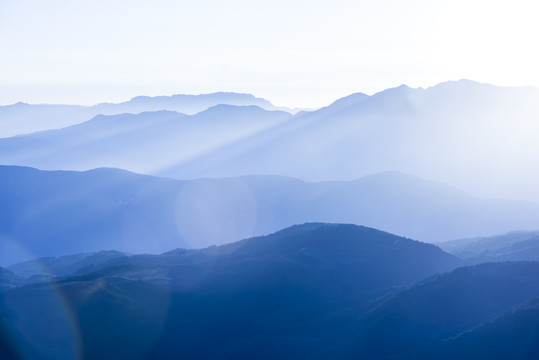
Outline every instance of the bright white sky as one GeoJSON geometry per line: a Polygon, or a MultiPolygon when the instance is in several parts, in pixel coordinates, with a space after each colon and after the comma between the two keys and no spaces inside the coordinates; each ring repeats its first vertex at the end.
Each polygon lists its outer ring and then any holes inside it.
{"type": "Polygon", "coordinates": [[[35,103],[73,103],[90,104],[106,101],[123,101],[137,95],[169,95],[179,93],[193,94],[220,91],[244,92],[267,98],[277,105],[295,107],[320,107],[353,92],[372,93],[404,83],[414,87],[427,87],[443,81],[464,78],[501,85],[539,85],[539,8],[536,1],[412,0],[331,0],[221,0],[143,0],[0,0],[0,105],[21,101],[35,103]]]}

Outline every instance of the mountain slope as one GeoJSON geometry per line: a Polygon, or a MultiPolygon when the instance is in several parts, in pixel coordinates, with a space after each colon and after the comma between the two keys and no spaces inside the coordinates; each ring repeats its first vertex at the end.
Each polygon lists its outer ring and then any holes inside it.
{"type": "Polygon", "coordinates": [[[8,267],[8,270],[20,277],[25,278],[29,278],[37,276],[44,277],[60,277],[73,274],[82,269],[86,269],[94,267],[119,257],[126,256],[126,254],[116,251],[100,251],[96,253],[79,254],[63,256],[56,258],[52,257],[35,259],[15,264],[8,267]]]}
{"type": "Polygon", "coordinates": [[[6,289],[17,286],[21,285],[25,282],[21,279],[11,271],[7,269],[0,267],[0,291],[6,289]]]}
{"type": "Polygon", "coordinates": [[[98,167],[118,167],[149,174],[159,171],[173,164],[177,165],[227,144],[237,141],[287,120],[292,115],[281,111],[267,111],[255,106],[242,106],[218,105],[191,116],[168,111],[148,112],[137,114],[124,114],[109,116],[99,115],[84,123],[57,130],[45,131],[29,135],[0,139],[0,162],[4,164],[33,166],[45,169],[66,169],[85,170],[98,167]]]}
{"type": "Polygon", "coordinates": [[[357,335],[351,341],[351,346],[359,356],[370,358],[415,358],[414,354],[442,342],[494,319],[515,306],[539,296],[539,262],[521,262],[519,263],[491,263],[457,269],[450,273],[438,276],[423,282],[397,295],[381,305],[359,323],[357,335]]]}
{"type": "Polygon", "coordinates": [[[114,169],[98,169],[86,172],[44,171],[20,167],[0,166],[0,209],[4,215],[0,218],[0,264],[10,264],[39,257],[87,253],[110,249],[131,253],[160,253],[177,247],[198,248],[214,244],[221,244],[245,238],[269,233],[293,224],[318,221],[362,224],[428,242],[485,234],[493,234],[518,228],[533,228],[537,226],[539,215],[539,205],[511,201],[499,201],[478,199],[450,187],[398,173],[383,173],[348,182],[308,183],[294,179],[271,176],[260,176],[182,181],[145,176],[114,169]]]}
{"type": "Polygon", "coordinates": [[[165,359],[170,357],[239,359],[248,358],[275,359],[374,358],[378,359],[469,358],[534,358],[536,349],[537,301],[539,294],[539,262],[491,263],[454,269],[461,261],[436,247],[373,229],[354,225],[311,223],[288,228],[270,235],[198,250],[174,250],[161,255],[137,255],[117,257],[67,278],[15,287],[0,293],[0,352],[7,351],[31,358],[81,357],[91,359],[165,359]]]}
{"type": "Polygon", "coordinates": [[[532,359],[536,357],[539,350],[539,332],[537,324],[539,324],[539,301],[535,299],[512,310],[496,319],[446,342],[421,356],[440,359],[506,359],[510,358],[527,359],[532,359]]]}
{"type": "Polygon", "coordinates": [[[84,173],[55,171],[45,172],[29,168],[15,167],[0,167],[1,190],[0,195],[0,205],[4,216],[0,217],[1,261],[12,263],[38,257],[85,253],[114,248],[122,251],[131,250],[138,252],[160,252],[179,246],[181,242],[174,219],[174,199],[168,197],[178,189],[180,184],[175,181],[135,175],[124,171],[109,169],[98,169],[84,173]]]}
{"type": "Polygon", "coordinates": [[[532,165],[539,154],[539,147],[531,134],[535,133],[539,116],[539,90],[534,88],[505,88],[465,81],[443,83],[428,89],[414,89],[404,86],[387,90],[368,97],[361,95],[340,101],[320,110],[296,116],[293,120],[195,159],[181,167],[172,167],[157,174],[170,177],[226,176],[248,174],[278,174],[312,181],[331,180],[348,180],[383,171],[396,170],[453,185],[480,196],[539,200],[539,192],[535,185],[539,180],[539,169],[532,165]]]}

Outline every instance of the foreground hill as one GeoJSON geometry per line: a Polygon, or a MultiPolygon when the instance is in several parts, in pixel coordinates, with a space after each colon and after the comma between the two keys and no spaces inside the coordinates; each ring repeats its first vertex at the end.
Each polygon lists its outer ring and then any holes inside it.
{"type": "Polygon", "coordinates": [[[422,354],[426,357],[441,359],[507,359],[511,358],[526,359],[532,359],[537,356],[539,349],[539,300],[536,298],[528,303],[518,306],[494,320],[464,333],[441,344],[434,349],[422,354]]]}
{"type": "Polygon", "coordinates": [[[355,353],[361,358],[438,358],[438,354],[444,358],[448,354],[462,355],[467,354],[465,358],[474,358],[473,354],[484,356],[476,358],[489,358],[488,353],[494,354],[494,349],[503,349],[511,358],[526,354],[523,358],[533,358],[531,351],[537,347],[527,336],[537,337],[536,332],[528,333],[526,329],[537,325],[531,317],[528,322],[513,327],[509,324],[521,317],[521,313],[512,318],[503,317],[506,312],[539,296],[539,262],[517,262],[515,263],[491,263],[457,269],[450,273],[434,277],[398,294],[375,309],[357,324],[355,335],[351,335],[346,353],[355,353]],[[441,347],[436,356],[426,356],[427,349],[441,347]],[[504,339],[498,343],[486,343],[487,338],[495,339],[504,339]],[[469,341],[474,337],[482,339],[476,344],[469,341]],[[526,348],[515,348],[516,344],[525,344],[526,348]],[[488,323],[501,316],[503,316],[492,324],[488,323]],[[450,349],[453,344],[459,348],[450,349]]]}
{"type": "Polygon", "coordinates": [[[537,346],[537,299],[539,295],[539,262],[491,263],[454,269],[461,261],[436,247],[369,228],[351,225],[309,223],[288,228],[270,235],[198,250],[174,250],[161,255],[123,255],[77,271],[76,275],[14,287],[0,293],[0,353],[4,359],[34,358],[135,359],[187,358],[192,359],[321,359],[336,358],[343,359],[506,358],[535,359],[537,346]]]}
{"type": "Polygon", "coordinates": [[[251,176],[234,178],[182,181],[139,175],[115,169],[98,169],[85,172],[55,171],[41,171],[31,168],[0,166],[0,209],[3,215],[0,219],[0,263],[5,265],[38,257],[88,253],[109,249],[132,253],[160,253],[177,247],[196,248],[229,242],[253,236],[266,234],[296,223],[319,221],[362,224],[428,242],[486,234],[493,234],[516,229],[536,228],[539,217],[539,205],[514,201],[481,200],[448,186],[397,173],[382,173],[347,182],[331,182],[309,183],[289,178],[270,176],[251,176]]]}
{"type": "Polygon", "coordinates": [[[351,225],[311,223],[292,227],[267,236],[249,239],[232,244],[200,250],[174,251],[158,256],[141,255],[118,257],[91,269],[89,273],[63,279],[54,283],[40,282],[12,289],[1,293],[4,331],[10,341],[3,340],[24,356],[44,359],[82,356],[91,359],[127,359],[183,357],[192,359],[203,358],[283,358],[312,357],[331,346],[330,340],[382,299],[425,277],[454,268],[460,261],[436,247],[369,228],[351,225]],[[51,329],[45,324],[56,324],[51,329]]]}

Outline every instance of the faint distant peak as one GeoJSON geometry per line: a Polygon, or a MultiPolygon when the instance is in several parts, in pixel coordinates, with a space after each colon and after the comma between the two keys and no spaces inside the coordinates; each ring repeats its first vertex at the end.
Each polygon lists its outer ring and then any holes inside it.
{"type": "Polygon", "coordinates": [[[171,100],[184,99],[188,100],[199,99],[219,98],[238,99],[242,99],[257,100],[269,103],[270,102],[262,98],[258,98],[251,94],[246,93],[224,92],[214,92],[216,93],[200,94],[175,94],[168,96],[164,95],[156,96],[145,96],[145,95],[133,97],[133,98],[129,100],[134,102],[138,101],[155,100],[171,100]]]}
{"type": "Polygon", "coordinates": [[[250,114],[254,115],[267,114],[277,114],[279,113],[287,116],[291,116],[293,115],[285,111],[279,110],[269,110],[256,105],[241,105],[221,104],[217,104],[206,109],[196,114],[196,116],[204,116],[209,115],[213,116],[233,114],[243,114],[241,115],[250,114]]]}
{"type": "Polygon", "coordinates": [[[385,89],[371,96],[373,98],[389,98],[401,96],[420,95],[442,90],[449,91],[470,90],[484,88],[504,88],[502,87],[467,79],[462,79],[458,80],[451,80],[439,83],[433,86],[425,88],[420,87],[414,88],[404,84],[396,87],[385,89]]]}
{"type": "Polygon", "coordinates": [[[134,115],[144,116],[145,115],[158,115],[177,116],[188,116],[185,114],[177,111],[167,110],[157,110],[155,111],[145,111],[134,115]]]}
{"type": "Polygon", "coordinates": [[[396,87],[386,89],[372,95],[373,98],[376,98],[390,96],[398,96],[403,94],[407,94],[414,91],[423,90],[420,88],[412,88],[406,84],[402,84],[396,87]]]}
{"type": "Polygon", "coordinates": [[[256,105],[235,105],[231,104],[221,103],[222,104],[217,104],[208,108],[209,109],[203,110],[205,111],[226,110],[231,110],[242,109],[246,110],[247,109],[259,111],[266,111],[266,110],[256,105]]]}
{"type": "Polygon", "coordinates": [[[25,107],[30,106],[30,104],[23,102],[18,102],[16,103],[11,105],[11,106],[16,107],[25,107]]]}
{"type": "Polygon", "coordinates": [[[196,95],[192,94],[176,94],[168,96],[137,96],[126,102],[131,104],[152,103],[156,102],[175,103],[199,102],[226,103],[241,105],[255,104],[264,107],[274,108],[274,105],[266,99],[255,97],[254,95],[245,93],[225,92],[215,92],[217,93],[199,94],[196,95]]]}
{"type": "Polygon", "coordinates": [[[473,80],[465,79],[462,79],[458,80],[451,80],[443,82],[442,82],[431,87],[426,88],[426,90],[428,90],[440,88],[463,88],[480,87],[484,86],[493,87],[494,85],[483,83],[478,82],[473,80]]]}
{"type": "Polygon", "coordinates": [[[52,104],[40,103],[36,104],[32,104],[24,102],[17,102],[17,103],[5,105],[0,105],[0,109],[4,108],[5,109],[21,110],[25,110],[37,107],[41,109],[45,107],[51,108],[63,106],[70,107],[74,107],[79,106],[81,105],[72,105],[52,104]]]}
{"type": "Polygon", "coordinates": [[[127,112],[116,114],[98,114],[91,119],[102,118],[127,117],[134,117],[157,116],[178,116],[176,115],[184,116],[188,115],[181,113],[177,111],[169,110],[151,110],[149,111],[145,111],[137,113],[133,112],[127,112]]]}
{"type": "Polygon", "coordinates": [[[329,107],[336,108],[340,108],[349,106],[357,103],[369,98],[369,96],[363,93],[359,92],[344,97],[337,100],[330,104],[329,107]]]}

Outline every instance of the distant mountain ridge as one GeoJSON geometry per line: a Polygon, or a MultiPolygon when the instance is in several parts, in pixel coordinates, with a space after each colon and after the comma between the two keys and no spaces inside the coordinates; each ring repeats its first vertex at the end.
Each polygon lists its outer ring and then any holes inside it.
{"type": "Polygon", "coordinates": [[[139,114],[99,115],[87,121],[61,129],[44,131],[24,136],[0,139],[0,161],[4,164],[20,165],[41,164],[40,168],[55,170],[60,169],[89,169],[99,167],[115,167],[128,168],[143,173],[159,172],[169,167],[171,163],[180,164],[263,131],[291,118],[291,114],[281,111],[267,111],[257,106],[241,106],[218,104],[191,116],[171,111],[144,112],[139,114]]]}
{"type": "MultiPolygon", "coordinates": [[[[426,89],[403,86],[385,90],[370,96],[359,93],[350,95],[316,111],[298,113],[294,116],[276,111],[256,111],[249,107],[217,107],[204,114],[224,126],[218,129],[206,129],[203,122],[195,122],[202,114],[190,116],[170,127],[161,127],[162,132],[139,129],[115,138],[116,117],[111,115],[109,124],[95,130],[102,137],[95,143],[89,143],[71,127],[55,132],[0,139],[0,163],[50,169],[86,170],[98,167],[116,167],[147,174],[183,179],[253,175],[281,175],[309,181],[351,180],[370,174],[386,171],[398,171],[452,185],[481,197],[516,199],[539,202],[539,168],[534,165],[539,155],[539,147],[534,136],[539,116],[539,89],[530,87],[516,88],[500,87],[462,80],[443,83],[426,89]],[[134,153],[142,159],[136,162],[125,153],[134,153]],[[260,125],[259,118],[272,119],[260,125]]],[[[144,117],[147,124],[160,125],[160,113],[133,115],[133,121],[144,117]]],[[[154,100],[163,107],[171,98],[154,100]]]]}
{"type": "Polygon", "coordinates": [[[506,261],[539,261],[539,231],[514,231],[502,235],[498,235],[487,237],[482,237],[466,239],[461,239],[438,243],[437,245],[446,251],[466,260],[469,264],[491,261],[501,262],[506,261]]]}
{"type": "Polygon", "coordinates": [[[278,174],[312,181],[335,180],[350,180],[371,173],[386,171],[399,171],[453,185],[479,196],[501,198],[516,198],[539,202],[539,192],[535,185],[539,180],[539,169],[534,165],[539,153],[539,147],[531,135],[535,132],[539,115],[539,88],[505,88],[468,81],[442,83],[427,89],[414,89],[404,86],[386,90],[371,96],[351,96],[319,110],[300,115],[269,130],[176,167],[172,166],[159,174],[168,177],[226,176],[244,174],[278,174]]]}
{"type": "Polygon", "coordinates": [[[102,250],[96,253],[76,254],[57,257],[39,258],[15,264],[9,267],[9,271],[22,278],[29,278],[37,276],[44,277],[61,277],[77,273],[77,271],[101,264],[119,257],[125,256],[127,254],[112,250],[106,251],[102,250]]]}
{"type": "Polygon", "coordinates": [[[34,133],[32,132],[54,129],[58,129],[84,122],[98,115],[116,115],[126,113],[137,114],[143,112],[149,112],[165,110],[178,112],[193,115],[216,105],[223,104],[242,106],[254,105],[269,110],[280,110],[290,112],[297,111],[282,107],[276,107],[266,100],[249,94],[226,92],[195,95],[150,96],[139,96],[123,103],[102,103],[92,106],[49,104],[35,104],[17,103],[12,105],[0,106],[0,138],[10,137],[16,135],[34,133]]]}

